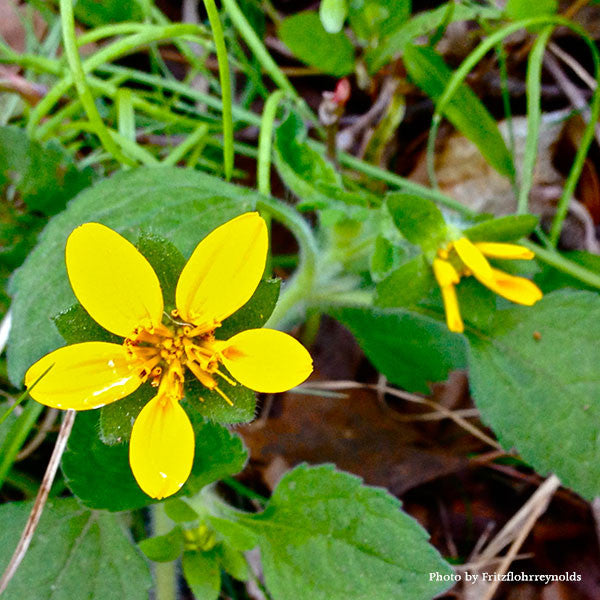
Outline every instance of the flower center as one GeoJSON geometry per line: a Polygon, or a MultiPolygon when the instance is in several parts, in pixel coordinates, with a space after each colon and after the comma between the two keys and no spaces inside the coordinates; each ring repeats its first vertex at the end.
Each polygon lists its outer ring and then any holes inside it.
{"type": "Polygon", "coordinates": [[[184,370],[186,366],[198,380],[206,387],[217,392],[227,402],[232,405],[231,400],[218,388],[217,375],[232,385],[237,384],[219,369],[221,349],[224,343],[214,339],[214,329],[207,331],[205,327],[197,327],[193,325],[174,322],[172,328],[162,324],[154,328],[139,327],[135,329],[131,336],[127,337],[123,344],[131,360],[130,368],[138,370],[138,375],[143,381],[150,380],[151,385],[158,388],[158,396],[177,401],[184,397],[184,370]]]}
{"type": "Polygon", "coordinates": [[[454,268],[459,277],[462,278],[463,276],[468,277],[472,275],[471,271],[460,258],[457,253],[452,242],[451,242],[444,248],[437,249],[437,257],[450,263],[454,268]]]}

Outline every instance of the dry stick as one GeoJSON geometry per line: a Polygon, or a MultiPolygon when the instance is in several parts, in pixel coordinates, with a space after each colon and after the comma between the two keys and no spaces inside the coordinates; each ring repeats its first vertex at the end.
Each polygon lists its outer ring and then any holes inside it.
{"type": "Polygon", "coordinates": [[[564,11],[563,16],[568,19],[572,19],[578,12],[588,4],[589,4],[590,0],[578,0],[575,2],[564,11]]]}
{"type": "Polygon", "coordinates": [[[551,52],[565,63],[593,92],[597,86],[597,82],[581,64],[554,42],[549,42],[548,48],[551,52]]]}
{"type": "Polygon", "coordinates": [[[556,475],[551,475],[538,489],[515,515],[510,520],[488,545],[477,561],[478,564],[489,564],[490,560],[494,557],[508,544],[513,540],[509,550],[496,572],[500,576],[489,584],[483,597],[477,589],[478,599],[485,600],[491,600],[501,582],[502,576],[516,557],[518,552],[537,520],[546,509],[553,495],[560,486],[560,481],[556,475]]]}
{"type": "Polygon", "coordinates": [[[0,595],[4,592],[26,554],[40,519],[65,448],[72,428],[76,412],[68,409],[62,423],[55,446],[42,481],[33,507],[16,549],[0,580],[0,595]]]}
{"type": "Polygon", "coordinates": [[[365,384],[353,381],[343,381],[336,381],[311,382],[298,386],[297,390],[308,389],[321,389],[325,390],[348,389],[370,389],[376,391],[382,391],[395,397],[412,402],[428,406],[441,413],[452,420],[458,425],[479,439],[497,449],[502,450],[500,444],[474,426],[461,416],[454,413],[455,412],[432,400],[425,398],[387,386],[383,387],[377,384],[365,384]]]}
{"type": "Polygon", "coordinates": [[[43,443],[47,436],[54,426],[60,412],[57,408],[48,409],[37,434],[32,439],[15,457],[15,461],[18,462],[23,460],[29,456],[43,443]]]}
{"type": "Polygon", "coordinates": [[[596,497],[591,503],[591,507],[592,513],[594,519],[595,527],[596,534],[598,542],[600,543],[600,497],[596,497]]]}
{"type": "MultiPolygon", "coordinates": [[[[589,121],[589,107],[587,102],[580,90],[571,81],[564,72],[554,56],[547,54],[544,59],[544,65],[552,75],[557,83],[574,107],[582,113],[582,116],[586,122],[589,121]]],[[[596,125],[595,131],[596,142],[600,143],[600,126],[596,125]]]]}

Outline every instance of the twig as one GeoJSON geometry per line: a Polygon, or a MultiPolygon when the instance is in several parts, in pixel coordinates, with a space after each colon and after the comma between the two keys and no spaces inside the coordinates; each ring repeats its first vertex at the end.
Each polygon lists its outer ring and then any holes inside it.
{"type": "Polygon", "coordinates": [[[546,509],[552,497],[560,485],[560,481],[556,475],[551,475],[536,491],[494,538],[479,557],[475,566],[480,569],[498,555],[506,545],[511,544],[509,550],[496,572],[499,576],[486,587],[484,592],[479,586],[473,586],[468,589],[479,600],[491,600],[501,580],[501,575],[505,573],[516,556],[518,551],[540,516],[546,509]]]}
{"type": "MultiPolygon", "coordinates": [[[[449,416],[439,411],[429,413],[405,416],[400,414],[395,418],[399,421],[404,422],[427,421],[434,421],[449,418],[449,416]]],[[[471,408],[469,409],[461,409],[453,410],[452,413],[456,416],[467,418],[479,418],[480,414],[477,408],[471,408]]],[[[500,454],[504,455],[504,451],[500,454]]]]}
{"type": "Polygon", "coordinates": [[[563,16],[568,19],[572,19],[578,12],[588,4],[589,4],[590,0],[577,0],[563,12],[563,16]]]}
{"type": "Polygon", "coordinates": [[[568,66],[569,66],[574,73],[593,91],[597,88],[597,81],[584,69],[582,65],[578,62],[570,55],[563,50],[555,42],[549,42],[548,49],[568,66]]]}
{"type": "Polygon", "coordinates": [[[76,412],[68,409],[65,414],[56,443],[30,514],[18,544],[0,580],[0,595],[4,592],[25,556],[31,542],[40,519],[68,439],[71,432],[76,412]]]}
{"type": "MultiPolygon", "coordinates": [[[[480,569],[484,567],[488,567],[502,562],[504,557],[499,557],[489,561],[484,565],[477,563],[466,563],[459,565],[455,565],[454,570],[459,572],[464,571],[468,571],[470,572],[476,569],[480,569]]],[[[515,556],[513,561],[520,560],[525,560],[536,556],[532,553],[523,553],[515,556]]]]}
{"type": "Polygon", "coordinates": [[[356,119],[354,123],[341,131],[337,135],[337,147],[342,150],[347,150],[352,147],[356,139],[361,132],[372,125],[385,111],[396,91],[399,85],[399,80],[389,76],[383,83],[379,96],[368,111],[356,119]]]}
{"type": "Polygon", "coordinates": [[[0,355],[5,347],[8,340],[12,322],[12,314],[10,308],[6,313],[2,319],[0,323],[0,355]]]}
{"type": "Polygon", "coordinates": [[[38,432],[31,440],[15,457],[15,461],[22,461],[34,452],[44,441],[54,425],[58,416],[60,411],[54,408],[50,408],[46,413],[38,432]]]}
{"type": "MultiPolygon", "coordinates": [[[[589,106],[581,91],[572,82],[563,71],[558,62],[552,55],[547,54],[544,58],[544,65],[552,75],[567,97],[573,106],[580,111],[586,122],[589,122],[589,106]]],[[[600,127],[596,123],[595,132],[596,141],[600,144],[600,127]]]]}
{"type": "Polygon", "coordinates": [[[594,520],[597,540],[600,545],[600,496],[593,499],[591,505],[592,513],[594,520]]]}
{"type": "Polygon", "coordinates": [[[466,419],[447,408],[432,400],[425,398],[394,388],[377,384],[366,384],[353,381],[340,381],[309,382],[296,387],[300,392],[303,388],[312,389],[323,389],[327,390],[346,389],[369,389],[377,391],[383,390],[385,393],[404,400],[428,406],[441,413],[452,420],[458,425],[479,439],[497,449],[502,450],[500,444],[470,423],[466,419]]]}

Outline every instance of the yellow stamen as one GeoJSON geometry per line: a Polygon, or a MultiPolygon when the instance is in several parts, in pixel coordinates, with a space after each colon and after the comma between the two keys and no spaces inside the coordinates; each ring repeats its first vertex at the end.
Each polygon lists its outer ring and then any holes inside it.
{"type": "Polygon", "coordinates": [[[226,381],[231,385],[233,386],[237,385],[235,381],[234,381],[229,377],[223,373],[217,368],[216,368],[214,372],[226,381]]]}
{"type": "Polygon", "coordinates": [[[214,390],[215,391],[231,406],[234,406],[233,402],[229,399],[225,393],[221,391],[218,387],[215,387],[214,390]]]}

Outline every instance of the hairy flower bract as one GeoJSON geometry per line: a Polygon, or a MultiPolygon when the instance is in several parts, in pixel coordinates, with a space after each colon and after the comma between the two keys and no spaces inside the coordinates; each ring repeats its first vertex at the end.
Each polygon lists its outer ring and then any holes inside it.
{"type": "Polygon", "coordinates": [[[27,371],[25,383],[34,399],[47,406],[63,409],[84,410],[98,408],[129,395],[146,381],[156,388],[156,395],[144,407],[134,423],[130,442],[129,459],[134,477],[144,492],[157,499],[177,493],[191,472],[195,445],[193,428],[180,402],[184,395],[184,383],[187,371],[207,388],[220,394],[224,402],[233,403],[219,387],[220,380],[242,385],[256,391],[273,393],[285,391],[304,381],[313,370],[310,355],[299,342],[285,333],[269,329],[249,329],[226,340],[215,339],[215,331],[225,319],[244,305],[254,293],[264,273],[268,244],[266,222],[256,213],[245,213],[218,227],[199,243],[180,274],[176,289],[175,311],[165,314],[163,295],[158,278],[148,261],[130,242],[106,226],[96,223],[87,223],[75,229],[68,238],[65,255],[68,275],[76,297],[93,319],[108,331],[123,338],[123,344],[93,341],[63,347],[43,357],[27,371]]]}

